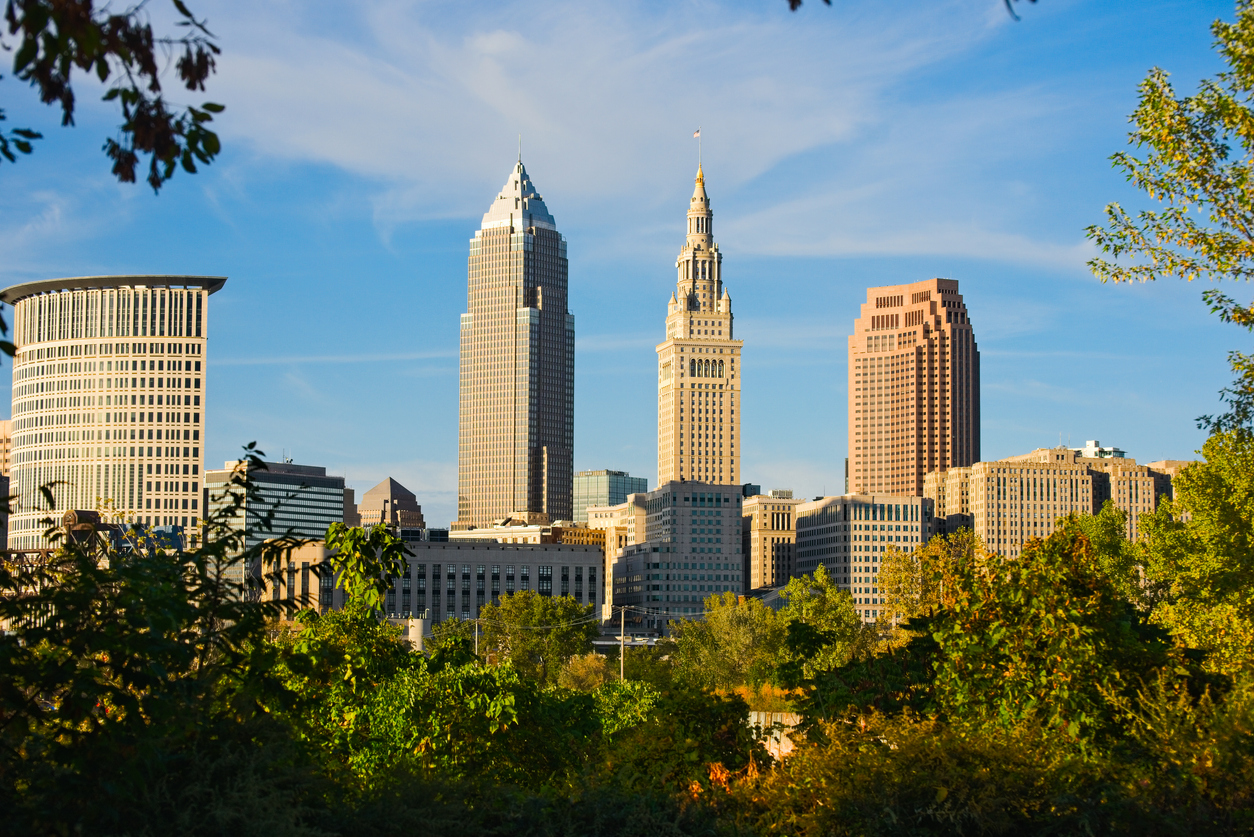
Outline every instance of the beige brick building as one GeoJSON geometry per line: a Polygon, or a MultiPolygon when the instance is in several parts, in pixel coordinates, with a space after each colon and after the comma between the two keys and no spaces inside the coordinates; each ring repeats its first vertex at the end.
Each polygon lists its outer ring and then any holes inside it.
{"type": "Polygon", "coordinates": [[[968,465],[980,459],[979,353],[965,305],[955,280],[931,279],[923,282],[870,288],[848,341],[849,361],[848,449],[851,457],[849,488],[853,493],[921,494],[926,473],[968,465]]]}
{"type": "Polygon", "coordinates": [[[721,255],[712,235],[712,213],[700,167],[687,216],[687,238],[676,262],[679,285],[669,301],[665,341],[657,345],[658,365],[658,485],[677,480],[694,480],[720,484],[737,483],[740,470],[737,400],[739,389],[738,363],[743,342],[734,339],[731,299],[723,283],[721,255]]]}
{"type": "MultiPolygon", "coordinates": [[[[626,502],[610,506],[588,506],[588,529],[603,531],[603,544],[608,575],[615,559],[627,548],[646,540],[648,515],[645,493],[628,495],[626,502]]],[[[608,585],[605,592],[605,618],[609,618],[614,603],[612,587],[608,585]]]]}
{"type": "Polygon", "coordinates": [[[1057,528],[1058,519],[1072,513],[1095,514],[1108,499],[1128,514],[1127,536],[1132,540],[1140,536],[1138,515],[1156,509],[1159,496],[1170,495],[1171,472],[1159,471],[1126,458],[1086,458],[1077,451],[1061,447],[1041,449],[1000,460],[929,473],[925,479],[924,495],[935,502],[940,531],[954,532],[961,528],[971,528],[991,550],[1007,556],[1019,555],[1023,544],[1034,537],[1046,537],[1057,528]]]}
{"type": "Polygon", "coordinates": [[[784,585],[794,573],[796,537],[796,508],[803,501],[793,498],[789,491],[748,497],[742,503],[742,549],[746,562],[745,577],[751,590],[770,588],[784,585]]]}

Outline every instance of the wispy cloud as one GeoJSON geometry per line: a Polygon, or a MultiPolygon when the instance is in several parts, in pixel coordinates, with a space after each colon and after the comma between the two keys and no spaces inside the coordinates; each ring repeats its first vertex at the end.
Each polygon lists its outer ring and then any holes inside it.
{"type": "Polygon", "coordinates": [[[213,366],[252,366],[322,364],[358,364],[388,362],[397,362],[457,357],[457,352],[449,351],[348,355],[319,355],[241,358],[214,358],[213,366]]]}
{"type": "Polygon", "coordinates": [[[1054,107],[1040,95],[1001,102],[959,100],[903,108],[891,92],[916,73],[979,45],[1006,21],[981,5],[951,0],[916,6],[909,14],[872,5],[805,17],[763,9],[692,2],[624,4],[567,0],[537,6],[520,0],[481,8],[443,1],[416,5],[378,0],[357,6],[363,13],[344,37],[314,34],[316,10],[285,5],[281,13],[250,10],[222,24],[235,49],[214,83],[233,108],[220,129],[229,140],[246,142],[265,158],[330,164],[379,182],[373,202],[376,225],[385,236],[399,223],[420,219],[475,216],[484,210],[509,165],[515,133],[524,135],[524,157],[560,223],[569,228],[595,212],[601,235],[583,244],[611,250],[657,229],[654,210],[675,202],[692,176],[691,129],[702,125],[708,174],[723,212],[720,223],[742,251],[791,254],[960,253],[1071,264],[1078,259],[1074,245],[1041,243],[981,224],[972,229],[927,225],[919,192],[945,191],[948,170],[970,167],[989,146],[989,136],[1054,107]],[[833,161],[809,170],[804,189],[783,189],[799,198],[738,201],[734,192],[761,179],[776,180],[779,167],[809,153],[833,161]],[[896,220],[891,234],[868,235],[867,198],[896,220]]]}

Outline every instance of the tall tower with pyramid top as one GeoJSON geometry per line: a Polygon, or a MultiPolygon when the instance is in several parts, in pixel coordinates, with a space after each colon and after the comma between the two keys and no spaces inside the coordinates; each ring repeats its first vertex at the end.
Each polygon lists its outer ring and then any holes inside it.
{"type": "Polygon", "coordinates": [[[567,305],[568,269],[566,242],[519,158],[469,244],[467,309],[460,322],[460,370],[458,516],[453,528],[484,526],[506,517],[541,523],[572,518],[573,458],[574,322],[567,305]]]}
{"type": "Polygon", "coordinates": [[[740,364],[743,341],[735,340],[731,300],[723,281],[721,253],[713,237],[711,205],[705,188],[703,170],[699,167],[687,217],[686,241],[676,261],[677,287],[668,304],[665,340],[656,346],[658,365],[658,485],[674,480],[694,480],[711,483],[738,484],[740,479],[740,364]]]}

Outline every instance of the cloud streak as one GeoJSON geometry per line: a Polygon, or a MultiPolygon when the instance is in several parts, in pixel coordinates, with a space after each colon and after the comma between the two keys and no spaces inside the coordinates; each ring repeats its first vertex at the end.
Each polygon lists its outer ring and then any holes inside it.
{"type": "Polygon", "coordinates": [[[319,364],[357,364],[452,358],[459,356],[453,351],[438,351],[432,352],[347,355],[319,355],[243,358],[214,358],[213,367],[226,366],[265,366],[319,364]]]}

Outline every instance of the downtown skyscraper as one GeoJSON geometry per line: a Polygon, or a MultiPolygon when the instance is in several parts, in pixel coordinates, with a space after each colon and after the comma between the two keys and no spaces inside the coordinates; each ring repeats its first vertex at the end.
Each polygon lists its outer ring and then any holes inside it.
{"type": "Polygon", "coordinates": [[[574,363],[574,319],[567,309],[568,269],[566,242],[519,159],[469,244],[467,313],[461,315],[460,358],[458,519],[453,527],[464,529],[511,517],[532,522],[548,522],[572,518],[574,363]]]}
{"type": "Polygon", "coordinates": [[[849,492],[863,494],[922,495],[925,474],[935,471],[970,465],[980,459],[980,355],[958,281],[938,278],[911,284],[870,288],[848,341],[848,448],[850,459],[849,492]]]}
{"type": "Polygon", "coordinates": [[[723,282],[722,257],[713,237],[713,214],[704,183],[703,169],[699,168],[687,216],[687,238],[676,261],[677,289],[669,300],[665,340],[656,347],[658,358],[658,486],[673,480],[694,480],[717,484],[737,484],[739,477],[739,365],[743,341],[735,340],[731,300],[723,282]]]}

